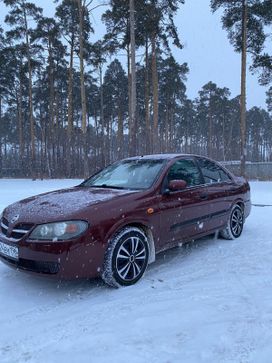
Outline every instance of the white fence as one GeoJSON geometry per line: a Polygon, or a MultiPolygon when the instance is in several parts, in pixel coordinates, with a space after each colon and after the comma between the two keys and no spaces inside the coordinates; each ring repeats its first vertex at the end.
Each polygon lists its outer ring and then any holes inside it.
{"type": "MultiPolygon", "coordinates": [[[[272,162],[247,162],[246,165],[246,175],[248,179],[270,180],[272,180],[272,162]]],[[[240,166],[239,162],[222,162],[223,165],[232,172],[236,175],[240,175],[240,166]]]]}

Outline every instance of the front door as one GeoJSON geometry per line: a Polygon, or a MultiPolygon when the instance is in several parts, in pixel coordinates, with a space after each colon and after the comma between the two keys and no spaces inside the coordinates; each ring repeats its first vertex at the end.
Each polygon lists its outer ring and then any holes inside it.
{"type": "Polygon", "coordinates": [[[160,220],[161,228],[161,236],[163,236],[161,243],[161,248],[171,245],[175,245],[179,242],[185,241],[194,236],[204,233],[208,228],[208,222],[210,212],[207,200],[208,195],[202,178],[202,175],[194,159],[188,159],[184,158],[176,161],[170,168],[163,184],[160,206],[161,216],[160,220]],[[167,188],[171,180],[186,180],[187,186],[184,190],[172,192],[167,188]]]}

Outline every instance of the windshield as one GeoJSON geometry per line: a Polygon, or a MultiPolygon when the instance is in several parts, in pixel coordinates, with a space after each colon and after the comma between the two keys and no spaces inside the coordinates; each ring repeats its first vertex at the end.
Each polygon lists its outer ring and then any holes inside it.
{"type": "Polygon", "coordinates": [[[164,163],[164,160],[125,160],[111,165],[92,177],[81,184],[81,186],[92,187],[96,187],[122,189],[147,189],[151,187],[159,173],[164,163]]]}

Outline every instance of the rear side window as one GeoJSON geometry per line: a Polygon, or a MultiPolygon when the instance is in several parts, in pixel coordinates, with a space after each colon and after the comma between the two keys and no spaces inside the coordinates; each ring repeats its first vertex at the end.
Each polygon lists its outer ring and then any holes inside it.
{"type": "Polygon", "coordinates": [[[204,159],[198,159],[198,162],[202,172],[204,179],[205,184],[208,184],[221,182],[230,181],[231,179],[229,176],[221,167],[214,163],[208,160],[204,159]]]}
{"type": "Polygon", "coordinates": [[[176,162],[170,167],[169,172],[167,177],[168,179],[168,183],[172,180],[182,180],[186,181],[188,187],[189,186],[194,186],[202,184],[202,177],[198,167],[197,166],[194,162],[193,160],[189,160],[183,159],[176,162]]]}

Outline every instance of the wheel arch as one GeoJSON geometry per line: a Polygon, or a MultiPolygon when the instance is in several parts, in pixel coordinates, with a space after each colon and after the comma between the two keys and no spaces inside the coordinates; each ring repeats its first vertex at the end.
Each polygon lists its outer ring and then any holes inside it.
{"type": "Polygon", "coordinates": [[[155,262],[156,254],[155,250],[155,246],[153,234],[151,228],[141,223],[132,223],[124,227],[136,227],[142,230],[143,230],[144,234],[146,235],[149,248],[149,259],[148,264],[155,262]]]}
{"type": "Polygon", "coordinates": [[[245,204],[243,200],[241,199],[237,199],[239,200],[235,200],[232,206],[232,208],[236,205],[238,205],[242,210],[244,213],[245,205],[245,204]]]}

